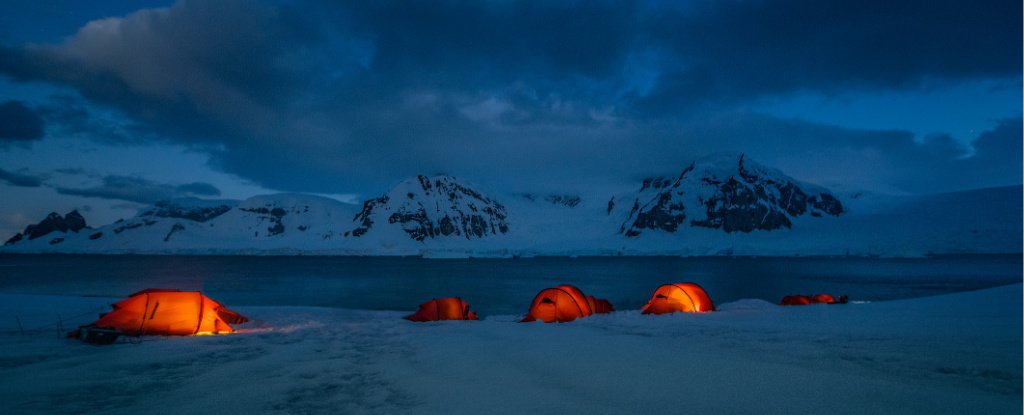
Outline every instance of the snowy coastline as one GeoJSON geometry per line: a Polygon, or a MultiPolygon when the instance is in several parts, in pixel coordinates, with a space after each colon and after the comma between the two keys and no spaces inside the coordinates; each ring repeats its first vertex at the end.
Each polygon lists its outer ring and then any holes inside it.
{"type": "Polygon", "coordinates": [[[0,396],[8,413],[126,413],[137,409],[152,413],[216,412],[221,413],[599,413],[679,412],[683,408],[710,413],[1021,413],[1022,286],[1018,284],[985,290],[906,300],[837,306],[779,307],[756,299],[722,304],[718,313],[642,316],[635,309],[594,316],[566,324],[517,324],[513,315],[487,316],[480,322],[410,323],[399,318],[406,313],[307,307],[235,307],[253,319],[234,335],[187,338],[145,338],[141,343],[96,347],[57,337],[55,317],[61,315],[66,326],[83,323],[68,317],[105,311],[114,299],[0,294],[0,308],[9,318],[0,324],[0,396]],[[30,331],[20,335],[14,316],[30,331]]]}

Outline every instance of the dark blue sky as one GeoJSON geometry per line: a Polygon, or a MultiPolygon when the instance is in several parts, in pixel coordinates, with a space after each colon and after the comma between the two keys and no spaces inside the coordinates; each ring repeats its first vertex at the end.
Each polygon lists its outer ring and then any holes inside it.
{"type": "Polygon", "coordinates": [[[80,209],[96,225],[129,215],[141,204],[181,196],[241,198],[270,191],[312,192],[355,201],[384,192],[391,184],[418,173],[459,175],[493,189],[595,193],[628,188],[646,176],[680,171],[693,158],[718,151],[739,151],[800,179],[840,189],[864,189],[895,193],[927,193],[1021,183],[1021,1],[733,1],[641,2],[535,1],[310,2],[192,1],[7,1],[0,22],[0,213],[0,232],[11,233],[55,210],[80,209]]]}

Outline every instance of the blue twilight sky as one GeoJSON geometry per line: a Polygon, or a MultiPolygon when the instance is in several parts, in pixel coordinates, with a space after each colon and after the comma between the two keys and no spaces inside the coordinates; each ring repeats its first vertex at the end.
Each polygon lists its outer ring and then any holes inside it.
{"type": "Polygon", "coordinates": [[[393,184],[415,174],[452,173],[494,190],[598,194],[632,188],[645,176],[678,173],[695,157],[722,151],[742,152],[797,178],[842,190],[859,189],[908,194],[1021,184],[1022,40],[1021,1],[818,1],[814,0],[570,1],[66,1],[6,1],[0,20],[0,239],[51,212],[79,209],[94,226],[108,223],[156,200],[175,197],[240,198],[270,192],[309,192],[356,202],[382,193],[393,184]]]}

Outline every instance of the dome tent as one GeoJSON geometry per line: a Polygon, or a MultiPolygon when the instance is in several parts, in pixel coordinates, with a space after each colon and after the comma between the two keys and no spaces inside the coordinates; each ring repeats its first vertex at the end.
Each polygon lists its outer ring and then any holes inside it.
{"type": "Polygon", "coordinates": [[[414,313],[403,318],[411,321],[420,322],[446,320],[478,320],[478,316],[471,310],[466,302],[457,297],[450,297],[448,298],[432,299],[420,305],[418,310],[414,313]]]}
{"type": "Polygon", "coordinates": [[[679,283],[662,285],[657,289],[651,299],[642,309],[642,314],[662,314],[676,312],[709,312],[715,310],[713,303],[703,288],[694,283],[679,283]]]}
{"type": "Polygon", "coordinates": [[[587,295],[586,298],[589,306],[594,314],[601,314],[610,313],[615,311],[613,305],[606,299],[597,298],[589,295],[587,295]]]}
{"type": "Polygon", "coordinates": [[[812,298],[808,296],[804,295],[787,295],[789,296],[784,296],[780,302],[780,305],[786,306],[801,305],[807,305],[812,303],[812,298]]]}
{"type": "Polygon", "coordinates": [[[114,310],[103,315],[89,326],[98,327],[109,327],[120,331],[129,336],[154,335],[175,335],[186,336],[235,332],[229,324],[240,324],[246,322],[247,318],[229,309],[199,292],[191,292],[163,289],[147,289],[136,293],[123,300],[113,304],[114,310]]]}
{"type": "Polygon", "coordinates": [[[780,302],[780,305],[787,306],[798,305],[821,304],[844,304],[848,301],[846,295],[841,295],[837,298],[829,294],[817,294],[812,296],[804,295],[794,295],[784,296],[780,302]]]}
{"type": "Polygon", "coordinates": [[[529,322],[540,320],[547,323],[554,322],[567,322],[594,314],[585,295],[577,287],[570,285],[560,285],[555,287],[542,290],[535,297],[526,316],[520,321],[529,322]]]}

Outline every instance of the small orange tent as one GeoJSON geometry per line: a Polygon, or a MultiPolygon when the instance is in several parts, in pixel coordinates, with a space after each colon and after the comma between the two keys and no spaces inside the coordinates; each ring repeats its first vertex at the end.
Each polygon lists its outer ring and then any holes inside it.
{"type": "Polygon", "coordinates": [[[235,331],[229,324],[240,324],[246,322],[247,318],[227,308],[199,292],[190,292],[162,289],[148,289],[136,293],[113,305],[114,310],[103,315],[91,325],[98,327],[110,327],[121,331],[130,336],[151,335],[181,335],[186,336],[207,334],[228,333],[235,331]]]}
{"type": "Polygon", "coordinates": [[[594,296],[587,295],[586,298],[589,306],[594,314],[600,314],[609,313],[615,311],[613,306],[608,300],[592,297],[594,296]]]}
{"type": "Polygon", "coordinates": [[[404,318],[411,321],[420,322],[446,320],[478,320],[478,316],[469,308],[468,304],[459,298],[455,297],[449,297],[449,298],[433,299],[420,305],[418,311],[404,318]]]}
{"type": "Polygon", "coordinates": [[[808,296],[802,295],[792,295],[788,296],[784,296],[782,300],[780,301],[780,305],[786,306],[801,305],[807,305],[812,303],[812,298],[808,296]]]}
{"type": "Polygon", "coordinates": [[[825,303],[832,304],[837,302],[835,298],[831,295],[827,294],[817,294],[812,297],[811,300],[814,303],[825,303]]]}
{"type": "Polygon", "coordinates": [[[846,296],[841,295],[838,300],[833,296],[829,294],[817,294],[812,296],[802,295],[797,295],[785,296],[780,302],[780,304],[785,306],[792,305],[806,305],[818,303],[831,304],[843,304],[847,302],[846,296]]]}
{"type": "Polygon", "coordinates": [[[664,284],[657,289],[649,302],[641,309],[643,314],[662,314],[676,312],[709,312],[715,310],[713,303],[703,288],[694,283],[664,284]]]}
{"type": "Polygon", "coordinates": [[[529,322],[540,320],[546,323],[555,322],[567,322],[594,314],[583,292],[572,285],[560,285],[555,287],[542,290],[535,297],[528,312],[521,322],[529,322]]]}

